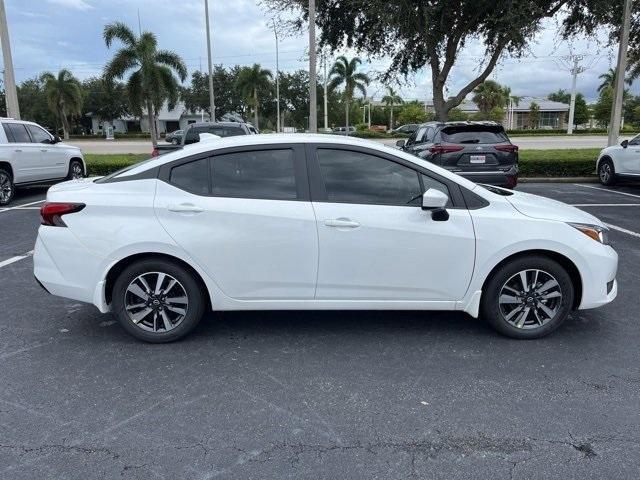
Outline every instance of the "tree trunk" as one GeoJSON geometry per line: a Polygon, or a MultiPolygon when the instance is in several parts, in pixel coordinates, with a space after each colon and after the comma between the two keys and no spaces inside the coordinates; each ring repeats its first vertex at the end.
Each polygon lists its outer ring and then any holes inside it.
{"type": "Polygon", "coordinates": [[[444,85],[438,86],[434,84],[433,89],[433,98],[435,114],[437,120],[444,122],[448,121],[448,116],[449,112],[445,102],[443,89],[444,85]]]}
{"type": "Polygon", "coordinates": [[[345,127],[346,127],[345,131],[345,135],[349,136],[349,101],[344,102],[346,103],[345,117],[346,121],[345,127]]]}
{"type": "Polygon", "coordinates": [[[157,128],[155,118],[155,112],[152,103],[149,98],[147,101],[147,107],[149,126],[152,143],[154,149],[157,148],[158,141],[157,128]]]}
{"type": "Polygon", "coordinates": [[[257,89],[254,88],[253,94],[254,100],[254,125],[257,130],[259,130],[259,123],[258,100],[257,89]]]}
{"type": "Polygon", "coordinates": [[[390,111],[390,130],[393,130],[393,114],[394,106],[395,105],[391,104],[390,111]]]}
{"type": "Polygon", "coordinates": [[[69,140],[69,132],[70,128],[68,120],[65,113],[64,106],[60,106],[59,109],[59,115],[62,123],[63,129],[63,137],[65,140],[69,140]]]}

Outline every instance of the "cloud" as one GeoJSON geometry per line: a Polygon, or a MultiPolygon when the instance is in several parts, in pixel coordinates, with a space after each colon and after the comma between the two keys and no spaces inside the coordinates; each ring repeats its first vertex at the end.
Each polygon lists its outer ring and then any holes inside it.
{"type": "Polygon", "coordinates": [[[93,6],[89,4],[84,0],[47,0],[49,3],[60,6],[74,9],[84,11],[89,10],[93,8],[93,6]]]}

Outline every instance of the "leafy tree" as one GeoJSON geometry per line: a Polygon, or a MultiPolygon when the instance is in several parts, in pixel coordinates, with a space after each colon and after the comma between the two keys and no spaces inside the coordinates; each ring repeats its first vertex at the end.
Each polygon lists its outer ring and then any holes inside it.
{"type": "Polygon", "coordinates": [[[531,102],[530,104],[529,119],[528,117],[529,128],[533,129],[537,129],[539,125],[540,119],[540,110],[539,105],[535,102],[531,102]]]}
{"type": "Polygon", "coordinates": [[[486,115],[494,109],[503,107],[505,103],[504,92],[503,88],[496,82],[491,80],[487,80],[475,88],[472,100],[478,107],[481,113],[486,115]]]}
{"type": "Polygon", "coordinates": [[[638,126],[640,125],[640,96],[633,96],[628,99],[625,103],[623,112],[625,121],[625,125],[629,124],[633,125],[638,126]]]}
{"type": "MultiPolygon", "coordinates": [[[[583,94],[578,92],[575,99],[574,124],[579,125],[589,122],[590,114],[588,106],[583,94]]],[[[567,104],[570,104],[571,98],[571,94],[563,89],[559,89],[559,90],[548,95],[547,98],[550,100],[567,104]]],[[[568,121],[568,111],[565,120],[568,121]]]]}
{"type": "Polygon", "coordinates": [[[458,108],[452,108],[454,109],[450,110],[448,119],[451,121],[465,121],[469,120],[469,115],[458,108]]]}
{"type": "Polygon", "coordinates": [[[86,114],[93,114],[103,121],[111,122],[115,119],[125,116],[129,113],[129,105],[124,84],[117,82],[110,82],[98,77],[92,77],[82,82],[82,88],[84,96],[83,112],[86,114]]]}
{"type": "Polygon", "coordinates": [[[68,115],[79,115],[81,111],[83,99],[81,87],[79,81],[74,77],[70,71],[65,68],[59,71],[57,76],[49,72],[45,72],[41,77],[42,78],[44,94],[50,109],[62,123],[64,139],[68,139],[70,128],[68,115]]]}
{"type": "MultiPolygon", "coordinates": [[[[219,118],[228,113],[241,112],[243,103],[242,96],[236,87],[236,80],[240,67],[234,67],[228,70],[221,65],[216,65],[213,69],[213,79],[216,117],[219,118]]],[[[192,73],[191,82],[189,86],[182,89],[181,97],[185,104],[186,108],[194,112],[199,111],[206,111],[211,118],[209,95],[208,73],[196,71],[192,73]]]]}
{"type": "Polygon", "coordinates": [[[242,94],[249,105],[253,108],[254,118],[254,126],[259,129],[259,97],[261,93],[270,89],[271,85],[272,75],[270,71],[262,68],[259,64],[255,64],[251,67],[243,67],[239,72],[236,81],[236,87],[242,94]]]}
{"type": "MultiPolygon", "coordinates": [[[[371,0],[363,1],[321,0],[316,3],[316,21],[321,30],[320,43],[335,49],[350,47],[375,57],[390,56],[392,61],[387,76],[406,75],[431,67],[434,107],[439,120],[447,120],[450,111],[461,103],[465,97],[486,80],[503,54],[519,55],[526,51],[527,44],[543,26],[544,20],[552,17],[569,2],[579,3],[585,0],[455,0],[371,0]],[[472,39],[484,46],[484,62],[476,75],[451,97],[446,99],[445,90],[452,70],[459,58],[459,54],[472,39]]],[[[277,10],[302,12],[296,25],[302,29],[308,17],[308,0],[265,0],[277,10]]]]}
{"type": "Polygon", "coordinates": [[[57,116],[47,107],[47,100],[44,91],[42,78],[39,76],[23,81],[17,88],[18,101],[20,106],[21,119],[33,121],[50,129],[57,132],[57,116]]]}
{"type": "MultiPolygon", "coordinates": [[[[614,88],[616,80],[616,69],[610,68],[608,71],[600,75],[597,77],[603,81],[597,88],[598,93],[601,93],[605,88],[609,87],[614,88]]],[[[633,81],[631,78],[627,77],[624,82],[630,86],[633,81]]]]}
{"type": "Polygon", "coordinates": [[[178,99],[180,88],[174,73],[178,75],[180,80],[184,81],[187,75],[187,68],[183,61],[176,53],[166,50],[158,50],[156,36],[151,32],[142,32],[140,36],[136,36],[132,30],[122,22],[115,22],[105,26],[103,35],[106,46],[110,48],[114,40],[119,40],[123,46],[107,64],[104,70],[106,80],[120,79],[132,71],[127,81],[127,89],[129,101],[134,113],[141,116],[143,108],[147,110],[153,146],[157,146],[158,136],[156,116],[164,101],[168,99],[169,107],[174,106],[178,99]]]}
{"type": "Polygon", "coordinates": [[[360,91],[365,98],[366,94],[366,86],[368,86],[370,81],[368,76],[361,72],[357,72],[358,66],[363,62],[357,57],[350,60],[343,56],[339,56],[337,59],[330,72],[329,90],[334,90],[339,87],[343,87],[343,97],[345,104],[345,124],[348,134],[349,120],[349,114],[350,106],[353,101],[355,90],[360,91]]]}
{"type": "Polygon", "coordinates": [[[388,107],[390,111],[389,126],[389,130],[394,128],[393,116],[394,112],[394,106],[398,105],[403,103],[403,100],[392,87],[387,87],[387,94],[382,98],[382,102],[388,107]]]}
{"type": "Polygon", "coordinates": [[[415,123],[422,123],[427,121],[427,114],[424,109],[424,105],[423,105],[418,102],[409,102],[404,104],[401,111],[398,116],[398,123],[402,124],[415,123]]]}
{"type": "MultiPolygon", "coordinates": [[[[593,107],[593,115],[600,125],[607,126],[609,125],[613,101],[613,87],[609,86],[601,90],[597,103],[593,107]]],[[[626,104],[630,97],[629,91],[625,89],[623,93],[623,111],[626,111],[626,104]]]]}

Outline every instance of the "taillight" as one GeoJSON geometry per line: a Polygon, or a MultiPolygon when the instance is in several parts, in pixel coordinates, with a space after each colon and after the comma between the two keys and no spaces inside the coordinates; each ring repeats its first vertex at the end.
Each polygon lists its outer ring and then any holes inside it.
{"type": "Polygon", "coordinates": [[[42,218],[41,223],[43,225],[50,226],[65,227],[67,226],[62,219],[63,215],[79,212],[85,207],[85,204],[79,203],[65,203],[49,202],[42,205],[40,212],[42,218]]]}
{"type": "Polygon", "coordinates": [[[152,152],[151,156],[153,157],[157,157],[159,156],[159,152],[158,148],[154,148],[152,151],[152,152]]]}
{"type": "Polygon", "coordinates": [[[494,145],[494,148],[499,151],[512,153],[518,151],[518,147],[517,145],[509,144],[504,144],[502,145],[494,145]]]}
{"type": "Polygon", "coordinates": [[[428,149],[431,153],[436,154],[441,154],[455,152],[463,150],[464,146],[459,145],[445,144],[436,144],[428,149]]]}

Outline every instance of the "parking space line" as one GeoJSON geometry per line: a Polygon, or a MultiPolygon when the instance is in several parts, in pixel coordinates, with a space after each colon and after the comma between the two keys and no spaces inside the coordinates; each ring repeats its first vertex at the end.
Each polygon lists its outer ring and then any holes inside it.
{"type": "Polygon", "coordinates": [[[19,209],[26,207],[27,207],[41,203],[43,203],[47,200],[39,200],[41,201],[36,201],[12,207],[8,207],[0,209],[0,213],[2,213],[8,211],[19,209]]]}
{"type": "Polygon", "coordinates": [[[583,187],[606,192],[619,194],[622,195],[628,196],[640,199],[640,195],[633,194],[625,192],[609,189],[582,184],[572,184],[575,186],[583,187]]]}
{"type": "Polygon", "coordinates": [[[605,223],[606,226],[614,230],[634,236],[640,238],[640,233],[635,232],[618,226],[607,223],[605,223]]]}
{"type": "Polygon", "coordinates": [[[616,203],[602,204],[593,203],[589,204],[571,204],[571,206],[578,207],[640,207],[640,203],[630,203],[614,204],[616,203]]]}
{"type": "Polygon", "coordinates": [[[8,259],[1,262],[0,263],[0,268],[2,268],[29,257],[33,255],[33,250],[32,250],[23,255],[13,257],[8,259]]]}

